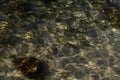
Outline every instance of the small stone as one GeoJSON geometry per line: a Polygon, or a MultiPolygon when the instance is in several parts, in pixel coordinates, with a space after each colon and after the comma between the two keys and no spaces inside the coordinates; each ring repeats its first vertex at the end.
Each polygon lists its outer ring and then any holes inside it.
{"type": "Polygon", "coordinates": [[[93,80],[100,80],[100,79],[99,75],[93,75],[91,76],[95,79],[93,80]]]}

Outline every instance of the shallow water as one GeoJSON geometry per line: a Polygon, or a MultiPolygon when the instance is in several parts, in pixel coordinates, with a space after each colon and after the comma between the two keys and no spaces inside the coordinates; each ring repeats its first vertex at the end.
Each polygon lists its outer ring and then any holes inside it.
{"type": "Polygon", "coordinates": [[[46,60],[49,66],[50,74],[46,76],[46,80],[119,80],[120,76],[120,62],[119,64],[120,58],[120,36],[119,9],[112,5],[108,5],[108,2],[96,0],[95,1],[85,0],[87,1],[81,0],[82,1],[77,0],[61,1],[62,0],[55,1],[57,0],[52,0],[48,2],[44,1],[36,1],[32,0],[29,2],[22,1],[22,5],[19,1],[14,2],[2,0],[0,3],[0,41],[0,79],[5,80],[31,80],[23,76],[21,72],[17,71],[16,67],[12,62],[12,60],[18,57],[35,56],[36,58],[46,60]],[[23,4],[28,4],[26,5],[23,4]]]}

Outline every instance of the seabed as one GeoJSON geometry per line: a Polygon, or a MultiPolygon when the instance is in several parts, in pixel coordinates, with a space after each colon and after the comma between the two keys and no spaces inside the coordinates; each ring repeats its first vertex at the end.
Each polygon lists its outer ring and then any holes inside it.
{"type": "Polygon", "coordinates": [[[0,80],[120,80],[120,10],[119,3],[117,4],[116,0],[114,2],[110,2],[113,0],[93,0],[95,1],[89,0],[0,0],[0,80]],[[28,75],[36,73],[38,72],[41,74],[46,74],[39,77],[34,76],[34,77],[28,75]],[[43,63],[43,65],[38,65],[39,61],[43,63]],[[30,58],[36,59],[32,61],[30,58]],[[15,65],[14,60],[16,63],[15,65]]]}

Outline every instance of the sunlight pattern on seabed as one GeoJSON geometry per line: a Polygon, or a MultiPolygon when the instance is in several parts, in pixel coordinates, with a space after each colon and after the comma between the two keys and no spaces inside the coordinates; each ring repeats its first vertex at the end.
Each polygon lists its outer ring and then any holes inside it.
{"type": "MultiPolygon", "coordinates": [[[[46,76],[46,80],[119,80],[120,78],[120,40],[119,16],[119,10],[114,6],[107,5],[106,0],[102,1],[98,0],[90,1],[92,0],[66,0],[68,1],[60,0],[49,0],[47,3],[47,0],[35,0],[37,1],[32,0],[27,3],[27,0],[23,0],[22,5],[18,0],[10,2],[6,3],[5,0],[0,0],[0,7],[0,80],[33,80],[35,79],[30,79],[24,76],[16,67],[12,62],[15,58],[32,56],[36,57],[35,59],[45,60],[49,66],[48,70],[51,72],[46,76]],[[113,12],[113,14],[107,12],[109,11],[105,11],[106,5],[110,9],[109,12],[113,12]],[[114,21],[109,17],[114,17],[115,20],[114,21]],[[118,14],[114,14],[116,11],[118,14]]],[[[109,0],[119,5],[118,0],[109,0]]]]}

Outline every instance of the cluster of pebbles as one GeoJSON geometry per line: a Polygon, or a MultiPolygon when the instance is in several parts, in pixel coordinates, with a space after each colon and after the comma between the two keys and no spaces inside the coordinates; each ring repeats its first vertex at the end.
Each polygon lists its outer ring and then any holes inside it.
{"type": "MultiPolygon", "coordinates": [[[[37,65],[38,61],[44,60],[47,65],[48,74],[41,76],[46,80],[119,80],[120,78],[120,50],[120,27],[119,29],[120,23],[120,11],[118,7],[113,4],[108,0],[102,0],[104,1],[96,0],[93,1],[89,0],[50,0],[21,0],[22,1],[14,0],[1,0],[0,3],[0,80],[40,80],[43,78],[35,78],[31,76],[26,77],[24,74],[28,74],[28,72],[33,72],[37,71],[37,68],[42,67],[38,71],[41,75],[45,68],[37,65]],[[36,60],[31,63],[35,64],[32,67],[29,63],[30,57],[36,60]],[[25,59],[20,62],[17,63],[17,59],[25,59]],[[24,67],[23,68],[22,64],[26,65],[26,63],[30,66],[24,67]],[[14,60],[17,64],[17,66],[15,65],[14,60]],[[29,68],[34,70],[29,71],[29,68]],[[26,72],[23,70],[26,69],[26,72]]],[[[34,73],[31,74],[35,75],[34,73]]]]}

